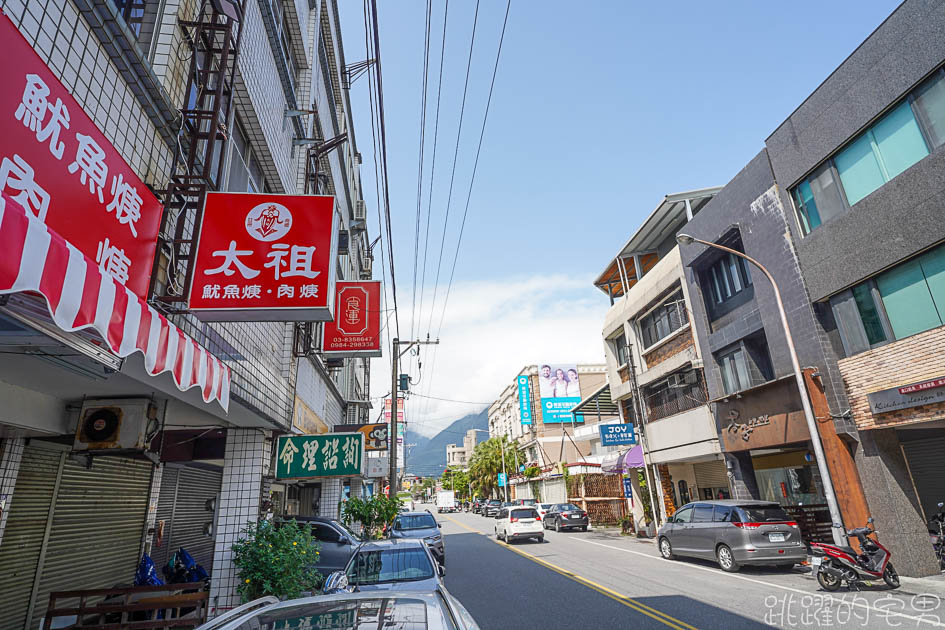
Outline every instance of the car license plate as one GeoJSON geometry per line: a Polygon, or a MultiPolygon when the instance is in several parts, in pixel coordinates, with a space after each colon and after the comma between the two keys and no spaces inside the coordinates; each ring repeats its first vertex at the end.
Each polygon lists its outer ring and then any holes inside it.
{"type": "Polygon", "coordinates": [[[823,558],[819,556],[813,556],[811,559],[811,566],[815,569],[821,565],[823,558]]]}
{"type": "Polygon", "coordinates": [[[785,542],[785,535],[782,533],[770,533],[769,538],[770,542],[785,542]]]}

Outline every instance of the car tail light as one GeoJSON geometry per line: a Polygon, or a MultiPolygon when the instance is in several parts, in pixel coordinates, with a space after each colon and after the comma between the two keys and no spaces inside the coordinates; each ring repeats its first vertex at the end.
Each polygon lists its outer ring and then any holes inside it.
{"type": "Polygon", "coordinates": [[[743,529],[756,529],[758,528],[763,524],[755,522],[751,523],[736,522],[732,524],[738,528],[743,529]]]}
{"type": "Polygon", "coordinates": [[[510,520],[510,522],[514,523],[519,521],[519,519],[515,517],[511,517],[510,520]]]}

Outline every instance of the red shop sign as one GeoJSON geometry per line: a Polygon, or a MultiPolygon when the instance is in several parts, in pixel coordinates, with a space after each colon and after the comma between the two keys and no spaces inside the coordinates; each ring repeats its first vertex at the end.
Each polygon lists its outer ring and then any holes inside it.
{"type": "Polygon", "coordinates": [[[333,196],[236,193],[207,193],[189,298],[189,309],[201,319],[210,321],[332,321],[335,293],[335,262],[338,230],[333,196]]]}
{"type": "Polygon", "coordinates": [[[16,200],[26,210],[96,263],[103,272],[109,274],[141,298],[146,298],[162,210],[159,202],[16,28],[8,16],[0,14],[0,48],[3,58],[0,68],[0,83],[6,87],[0,92],[0,190],[16,200]]]}
{"type": "Polygon", "coordinates": [[[324,323],[322,339],[322,351],[327,355],[339,357],[382,357],[380,341],[381,318],[380,281],[339,281],[337,284],[335,306],[335,320],[324,323]]]}

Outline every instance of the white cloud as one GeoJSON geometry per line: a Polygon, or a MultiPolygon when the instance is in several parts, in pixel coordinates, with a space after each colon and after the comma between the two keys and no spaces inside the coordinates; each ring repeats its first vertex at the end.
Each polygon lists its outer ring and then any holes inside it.
{"type": "MultiPolygon", "coordinates": [[[[453,284],[439,346],[426,346],[421,353],[422,370],[418,372],[415,362],[408,363],[412,379],[422,378],[412,391],[438,398],[486,403],[493,401],[525,365],[546,362],[604,363],[601,329],[608,306],[606,298],[594,288],[588,278],[559,275],[537,275],[533,276],[453,284]]],[[[413,397],[407,403],[408,429],[431,436],[466,414],[480,411],[484,406],[413,397]]],[[[391,377],[389,356],[372,362],[372,395],[377,396],[388,392],[391,377]]],[[[405,338],[410,332],[409,310],[403,318],[405,300],[401,297],[401,333],[405,338]]],[[[432,328],[435,334],[441,309],[443,292],[441,288],[432,328]]],[[[422,336],[426,335],[427,315],[419,319],[422,336]]],[[[429,303],[432,293],[424,298],[429,303]]]]}

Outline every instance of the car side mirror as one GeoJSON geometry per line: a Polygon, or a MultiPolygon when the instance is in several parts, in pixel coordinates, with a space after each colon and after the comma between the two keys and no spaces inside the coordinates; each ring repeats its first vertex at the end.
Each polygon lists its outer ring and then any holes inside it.
{"type": "Polygon", "coordinates": [[[445,567],[444,565],[437,563],[436,562],[437,566],[438,575],[441,577],[445,577],[446,572],[445,567]]]}
{"type": "Polygon", "coordinates": [[[442,522],[437,522],[437,526],[438,528],[442,528],[442,522]]]}
{"type": "Polygon", "coordinates": [[[337,571],[330,574],[326,580],[322,590],[326,594],[333,594],[343,592],[350,592],[347,576],[344,571],[337,571]]]}

